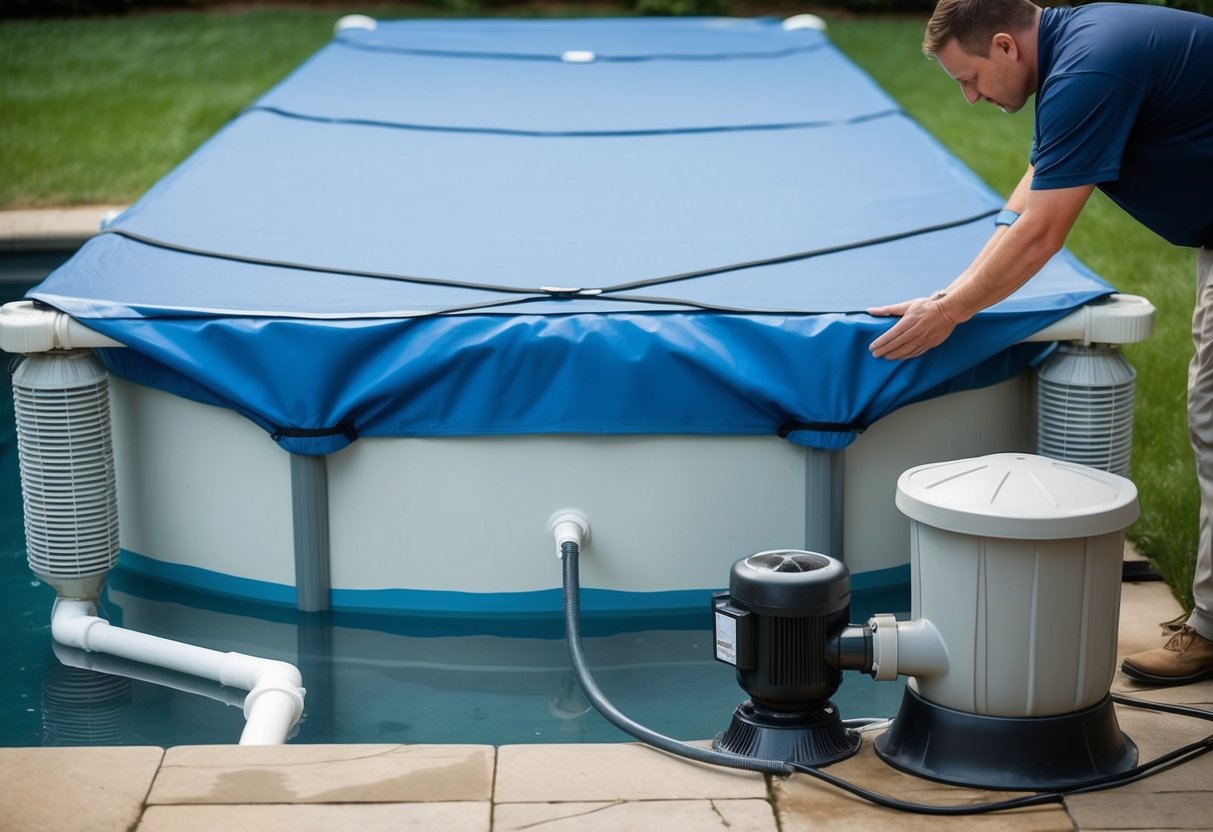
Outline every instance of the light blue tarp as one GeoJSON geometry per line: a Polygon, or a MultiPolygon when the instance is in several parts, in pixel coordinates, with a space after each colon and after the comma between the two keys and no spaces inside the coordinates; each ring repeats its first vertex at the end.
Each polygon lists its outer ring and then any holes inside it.
{"type": "Polygon", "coordinates": [[[1017,294],[958,328],[954,337],[924,358],[896,363],[871,358],[866,345],[893,322],[864,315],[865,308],[930,293],[952,281],[986,240],[1001,200],[905,114],[817,30],[786,30],[775,20],[639,19],[634,20],[381,22],[375,30],[347,29],[200,148],[30,294],[130,346],[105,352],[108,365],[121,376],[243,412],[295,453],[330,453],[358,437],[566,433],[775,434],[820,447],[843,447],[864,427],[910,401],[1002,380],[1021,371],[1046,348],[1017,342],[1111,289],[1065,252],[1017,294]]]}

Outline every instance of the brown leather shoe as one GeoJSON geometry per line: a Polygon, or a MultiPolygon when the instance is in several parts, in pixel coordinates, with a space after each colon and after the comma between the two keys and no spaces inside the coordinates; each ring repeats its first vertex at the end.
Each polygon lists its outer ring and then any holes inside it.
{"type": "Polygon", "coordinates": [[[1213,677],[1213,641],[1204,638],[1191,627],[1186,625],[1173,635],[1163,647],[1140,652],[1127,657],[1122,663],[1122,671],[1132,679],[1162,685],[1177,685],[1190,683],[1213,677]]]}

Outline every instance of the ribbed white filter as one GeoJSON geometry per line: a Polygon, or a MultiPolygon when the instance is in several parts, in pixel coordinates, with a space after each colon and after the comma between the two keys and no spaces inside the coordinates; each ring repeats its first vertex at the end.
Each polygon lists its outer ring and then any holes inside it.
{"type": "Polygon", "coordinates": [[[1038,371],[1037,422],[1037,448],[1041,455],[1085,465],[1128,477],[1131,464],[1135,386],[1135,370],[1114,347],[1062,344],[1038,371]]]}
{"type": "Polygon", "coordinates": [[[98,586],[118,557],[119,534],[114,462],[112,448],[107,373],[90,350],[32,354],[20,364],[12,378],[28,562],[35,574],[63,595],[76,596],[89,593],[89,578],[98,586]]]}

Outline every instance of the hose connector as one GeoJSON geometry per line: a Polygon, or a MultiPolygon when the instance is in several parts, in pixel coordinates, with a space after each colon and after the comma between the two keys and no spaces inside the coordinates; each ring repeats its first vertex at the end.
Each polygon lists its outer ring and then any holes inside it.
{"type": "Polygon", "coordinates": [[[548,520],[548,531],[554,536],[558,558],[562,558],[564,544],[571,543],[576,544],[580,550],[590,541],[590,526],[588,518],[583,512],[575,509],[564,509],[556,512],[548,520]]]}

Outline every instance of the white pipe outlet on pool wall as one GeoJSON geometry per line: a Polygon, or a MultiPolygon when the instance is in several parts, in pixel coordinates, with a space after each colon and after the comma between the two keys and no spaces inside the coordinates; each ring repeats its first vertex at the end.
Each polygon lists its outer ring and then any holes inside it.
{"type": "Polygon", "coordinates": [[[226,686],[250,691],[244,701],[245,727],[240,739],[240,745],[281,745],[302,716],[305,692],[300,672],[292,664],[231,652],[221,652],[117,627],[96,616],[94,605],[88,601],[57,599],[52,614],[52,636],[59,644],[88,651],[107,654],[214,681],[226,686]]]}
{"type": "Polygon", "coordinates": [[[582,512],[575,509],[565,509],[555,512],[548,520],[548,532],[554,535],[558,559],[562,557],[562,548],[565,543],[576,543],[579,549],[589,542],[591,536],[589,518],[582,512]]]}

